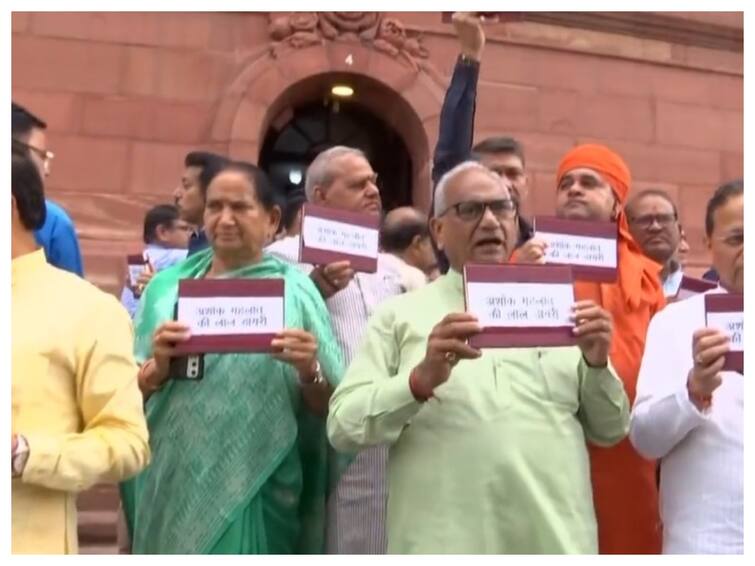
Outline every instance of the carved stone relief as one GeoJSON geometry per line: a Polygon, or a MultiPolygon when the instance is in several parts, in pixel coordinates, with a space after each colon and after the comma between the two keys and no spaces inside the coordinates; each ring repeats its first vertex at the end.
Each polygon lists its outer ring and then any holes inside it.
{"type": "Polygon", "coordinates": [[[357,42],[371,46],[376,50],[396,58],[401,58],[407,61],[412,68],[418,70],[422,67],[420,61],[428,58],[429,53],[423,44],[421,34],[408,31],[399,19],[386,17],[380,12],[294,12],[288,15],[273,17],[268,28],[272,40],[271,53],[273,57],[278,57],[281,52],[291,48],[299,49],[332,41],[357,42]]]}

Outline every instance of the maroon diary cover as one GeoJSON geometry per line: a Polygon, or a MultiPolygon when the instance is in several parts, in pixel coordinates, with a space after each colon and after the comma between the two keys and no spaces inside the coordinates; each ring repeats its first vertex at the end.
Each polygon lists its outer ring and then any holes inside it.
{"type": "Polygon", "coordinates": [[[575,280],[601,282],[613,282],[617,280],[618,250],[617,244],[618,230],[616,223],[572,220],[546,216],[538,216],[533,219],[534,235],[547,241],[549,245],[546,251],[546,264],[572,265],[575,280]]]}
{"type": "Polygon", "coordinates": [[[127,256],[127,260],[128,274],[131,287],[135,287],[139,277],[146,267],[146,260],[144,254],[131,254],[127,256]]]}
{"type": "Polygon", "coordinates": [[[467,311],[477,316],[484,330],[469,340],[470,345],[479,348],[536,347],[566,346],[576,344],[572,322],[568,319],[574,300],[572,267],[564,266],[500,264],[467,264],[464,269],[465,304],[467,311]]]}
{"type": "Polygon", "coordinates": [[[726,356],[724,370],[744,373],[744,367],[743,310],[743,294],[716,293],[705,295],[706,326],[718,328],[731,337],[731,351],[726,356]],[[725,319],[726,325],[722,324],[725,319]]]}
{"type": "Polygon", "coordinates": [[[675,297],[676,300],[682,300],[691,296],[704,293],[717,287],[717,283],[684,275],[680,284],[680,286],[675,297]]]}
{"type": "Polygon", "coordinates": [[[180,354],[246,352],[271,352],[271,341],[285,326],[284,279],[186,279],[179,282],[176,319],[189,325],[192,329],[192,335],[189,340],[178,345],[176,351],[180,354]]]}
{"type": "Polygon", "coordinates": [[[348,260],[355,271],[374,273],[377,269],[377,265],[380,219],[378,215],[367,214],[324,207],[308,203],[303,206],[302,219],[302,229],[300,239],[299,262],[317,265],[322,265],[338,261],[348,260]]]}

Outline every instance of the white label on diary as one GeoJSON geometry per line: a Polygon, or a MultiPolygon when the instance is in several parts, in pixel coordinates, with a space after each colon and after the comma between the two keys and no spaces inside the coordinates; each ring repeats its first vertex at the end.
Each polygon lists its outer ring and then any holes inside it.
{"type": "Polygon", "coordinates": [[[263,334],[277,333],[284,328],[284,314],[283,297],[179,297],[177,319],[190,327],[192,336],[263,334]]]}
{"type": "Polygon", "coordinates": [[[328,251],[371,258],[378,258],[378,230],[312,216],[305,216],[302,225],[302,236],[306,247],[328,251]]]}
{"type": "Polygon", "coordinates": [[[511,283],[469,282],[467,285],[468,311],[476,316],[483,327],[553,327],[574,326],[569,319],[574,302],[573,284],[551,283],[511,283]]]}

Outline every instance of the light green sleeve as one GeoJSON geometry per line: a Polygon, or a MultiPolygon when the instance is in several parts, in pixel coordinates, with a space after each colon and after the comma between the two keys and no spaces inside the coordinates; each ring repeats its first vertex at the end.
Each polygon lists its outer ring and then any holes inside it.
{"type": "Polygon", "coordinates": [[[610,363],[606,368],[590,368],[581,357],[578,367],[580,382],[580,406],[578,415],[587,439],[594,444],[606,447],[616,444],[626,437],[629,431],[630,415],[630,409],[629,402],[622,383],[610,363]]]}
{"type": "Polygon", "coordinates": [[[381,444],[392,444],[398,439],[403,429],[422,406],[412,395],[409,386],[409,370],[399,372],[398,367],[401,354],[393,310],[381,308],[370,320],[362,345],[347,371],[343,382],[339,385],[331,398],[327,429],[330,442],[338,451],[355,451],[363,447],[381,444]]]}

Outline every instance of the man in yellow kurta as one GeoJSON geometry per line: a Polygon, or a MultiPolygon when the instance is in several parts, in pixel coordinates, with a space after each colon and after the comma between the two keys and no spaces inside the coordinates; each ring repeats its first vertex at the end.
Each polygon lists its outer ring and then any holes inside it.
{"type": "Polygon", "coordinates": [[[132,354],[133,337],[128,315],[116,300],[78,277],[49,265],[35,241],[33,230],[42,225],[45,217],[44,191],[39,171],[24,150],[14,146],[12,157],[12,281],[12,441],[11,445],[12,503],[12,552],[42,554],[77,553],[76,493],[102,481],[120,481],[140,471],[149,461],[148,436],[137,379],[137,369],[132,354]]]}
{"type": "Polygon", "coordinates": [[[491,553],[495,554],[596,553],[598,546],[586,438],[605,447],[619,442],[628,432],[629,406],[622,384],[607,361],[612,329],[609,313],[590,300],[574,304],[575,333],[578,347],[515,348],[475,350],[465,340],[481,330],[475,317],[465,312],[461,270],[465,263],[505,263],[517,241],[516,207],[502,179],[479,164],[466,162],[446,173],[437,186],[432,229],[436,240],[449,258],[450,272],[423,288],[385,302],[372,317],[360,349],[331,399],[328,426],[329,439],[338,450],[353,450],[377,444],[389,444],[388,551],[392,553],[491,553]]]}

